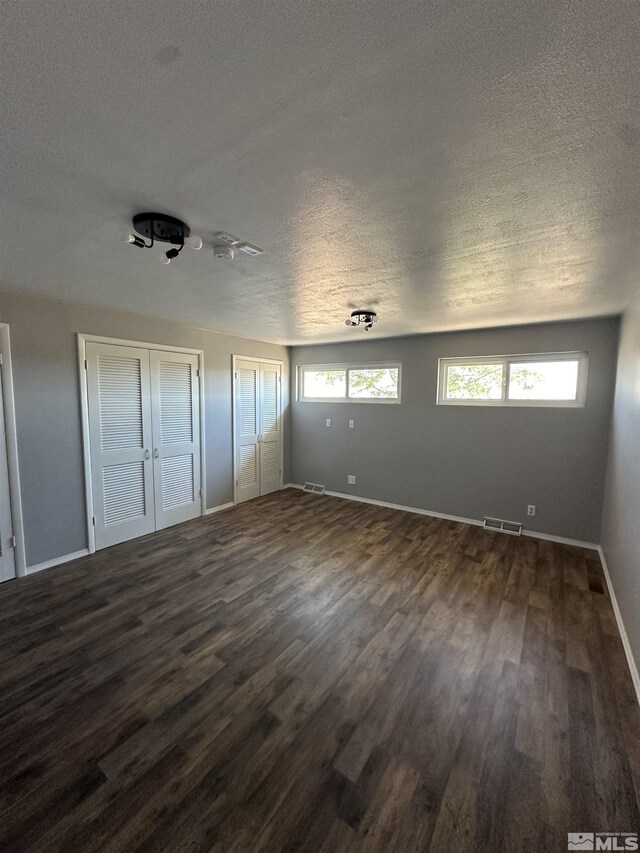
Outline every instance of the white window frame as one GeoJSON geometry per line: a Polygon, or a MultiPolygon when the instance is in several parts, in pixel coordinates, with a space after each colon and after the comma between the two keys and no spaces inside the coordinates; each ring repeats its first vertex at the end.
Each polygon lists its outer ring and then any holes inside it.
{"type": "Polygon", "coordinates": [[[367,362],[362,363],[316,364],[297,365],[297,392],[296,397],[299,402],[328,403],[354,403],[396,405],[401,403],[402,365],[398,362],[367,362]],[[349,397],[349,370],[377,369],[398,369],[398,398],[363,398],[349,397]],[[323,370],[342,370],[346,371],[345,382],[345,397],[304,397],[304,371],[321,371],[323,370]]]}
{"type": "Polygon", "coordinates": [[[581,408],[585,406],[588,365],[588,351],[577,352],[535,353],[510,355],[451,357],[438,359],[437,405],[458,406],[538,407],[573,408],[581,408]],[[509,368],[511,363],[542,362],[557,362],[560,361],[579,361],[576,394],[576,400],[524,400],[508,399],[509,389],[509,368]],[[447,373],[449,366],[484,365],[503,365],[503,375],[502,398],[496,400],[446,399],[447,373]]]}

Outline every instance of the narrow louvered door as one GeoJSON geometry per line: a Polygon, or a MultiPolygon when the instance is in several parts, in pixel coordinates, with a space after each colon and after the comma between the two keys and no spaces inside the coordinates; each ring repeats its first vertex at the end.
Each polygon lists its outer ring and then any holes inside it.
{"type": "Polygon", "coordinates": [[[260,363],[260,391],[259,395],[260,411],[260,494],[265,495],[280,488],[280,450],[281,434],[280,413],[281,371],[280,365],[260,363]]]}
{"type": "Polygon", "coordinates": [[[234,396],[235,416],[235,454],[236,502],[240,502],[260,496],[259,442],[259,402],[260,364],[252,361],[238,360],[235,367],[235,392],[234,396]]]}
{"type": "Polygon", "coordinates": [[[96,548],[103,548],[151,532],[155,529],[153,482],[151,412],[149,373],[149,351],[145,349],[96,343],[86,343],[89,426],[93,504],[96,548]]]}
{"type": "Polygon", "coordinates": [[[200,427],[200,408],[198,370],[198,359],[196,355],[152,350],[150,356],[153,439],[153,450],[156,529],[162,529],[201,515],[200,427]]]}

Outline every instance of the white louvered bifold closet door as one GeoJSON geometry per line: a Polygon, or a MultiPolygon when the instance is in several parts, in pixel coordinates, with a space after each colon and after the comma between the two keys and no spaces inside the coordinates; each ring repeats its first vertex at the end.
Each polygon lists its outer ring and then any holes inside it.
{"type": "Polygon", "coordinates": [[[151,410],[149,372],[149,351],[145,349],[97,343],[86,343],[87,382],[94,522],[96,548],[103,548],[151,532],[155,529],[153,481],[151,410]]]}
{"type": "Polygon", "coordinates": [[[260,496],[259,443],[259,405],[260,363],[238,359],[235,369],[235,452],[236,500],[238,503],[260,496]]]}
{"type": "Polygon", "coordinates": [[[280,365],[260,363],[260,391],[259,395],[260,409],[260,494],[264,495],[280,489],[280,460],[281,426],[280,419],[281,369],[280,365]]]}
{"type": "Polygon", "coordinates": [[[150,357],[151,385],[156,529],[162,529],[201,515],[200,416],[200,406],[198,372],[198,359],[197,355],[151,350],[150,357]]]}

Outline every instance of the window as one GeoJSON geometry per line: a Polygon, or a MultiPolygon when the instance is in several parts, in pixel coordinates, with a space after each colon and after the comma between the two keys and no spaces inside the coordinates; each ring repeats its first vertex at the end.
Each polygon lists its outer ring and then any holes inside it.
{"type": "Polygon", "coordinates": [[[438,390],[437,403],[447,405],[582,407],[585,403],[588,356],[587,352],[570,352],[507,356],[473,357],[439,359],[438,390]]]}
{"type": "Polygon", "coordinates": [[[319,370],[314,369],[310,370],[303,370],[303,386],[304,396],[313,399],[341,399],[346,397],[346,370],[328,369],[319,370]]]}
{"type": "Polygon", "coordinates": [[[400,403],[400,364],[383,364],[299,366],[298,378],[298,399],[302,401],[355,402],[400,403]]]}

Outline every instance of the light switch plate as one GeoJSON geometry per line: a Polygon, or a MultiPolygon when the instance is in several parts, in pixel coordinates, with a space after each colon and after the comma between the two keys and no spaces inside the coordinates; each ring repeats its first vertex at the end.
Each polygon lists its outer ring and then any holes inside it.
{"type": "Polygon", "coordinates": [[[356,476],[354,475],[348,475],[347,479],[347,483],[350,485],[355,485],[356,483],[356,476]]]}

